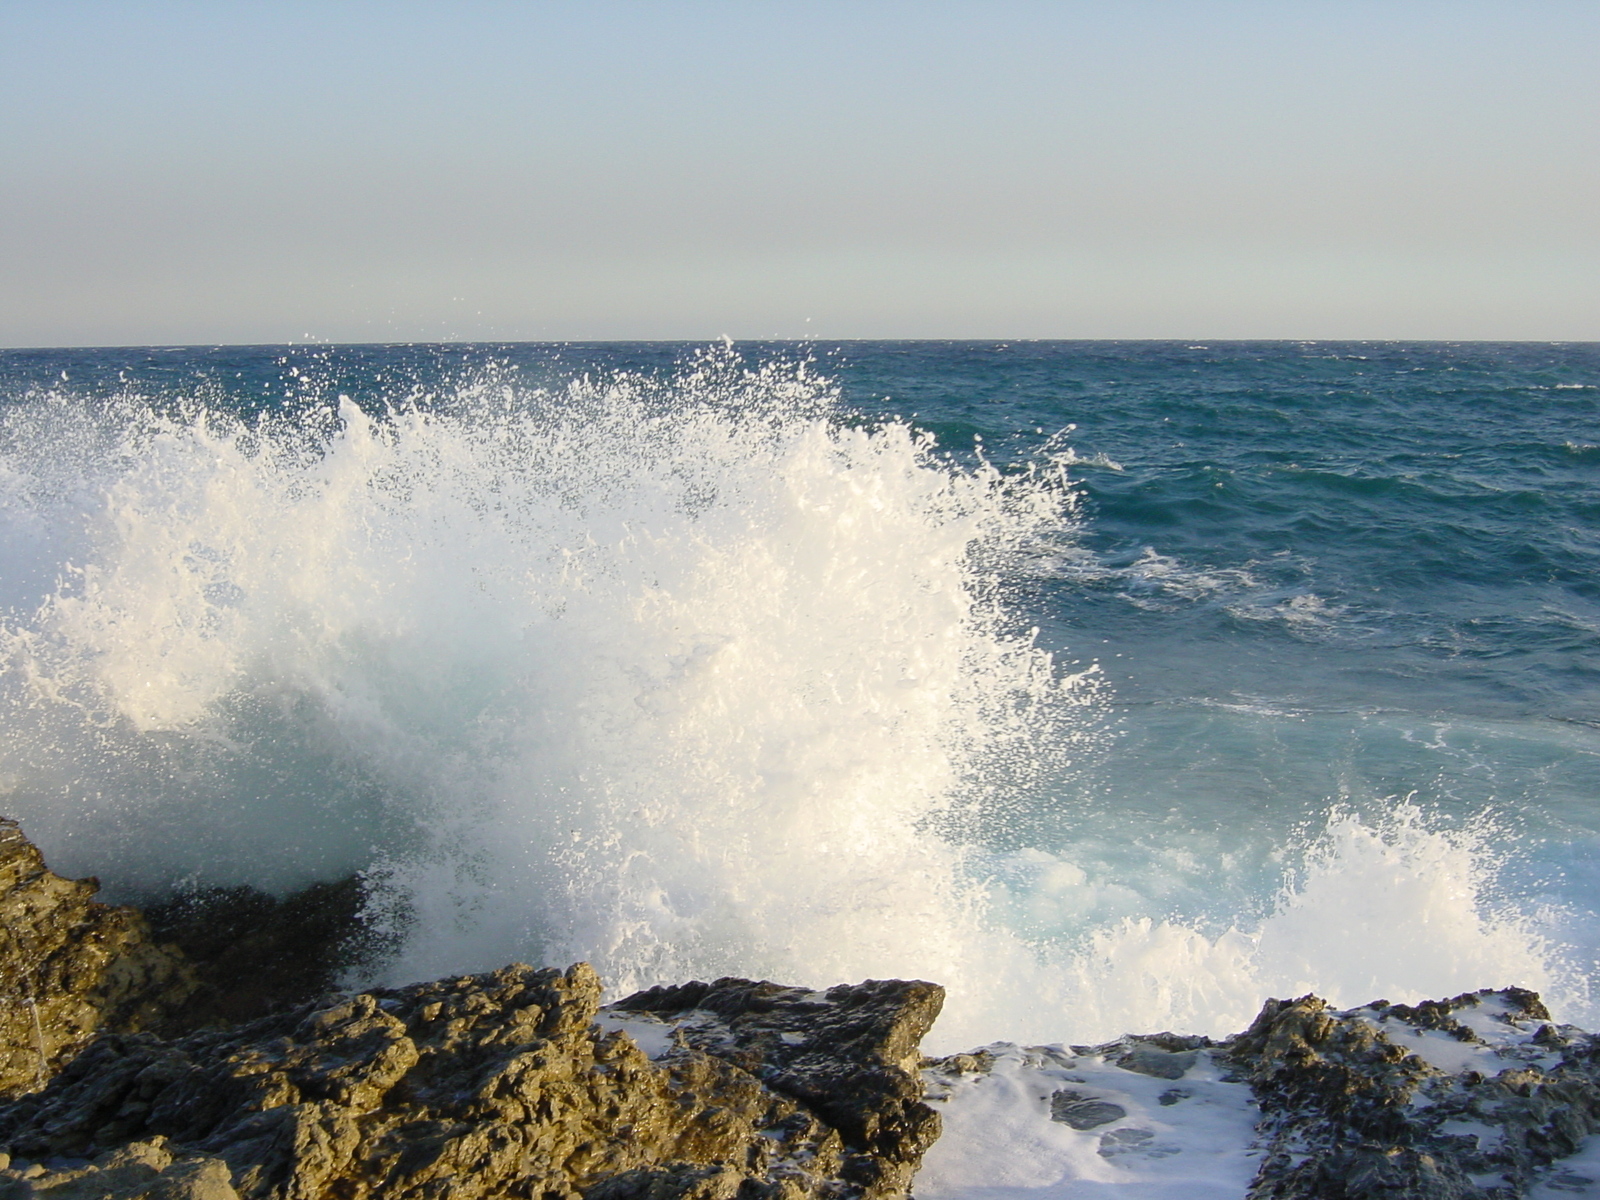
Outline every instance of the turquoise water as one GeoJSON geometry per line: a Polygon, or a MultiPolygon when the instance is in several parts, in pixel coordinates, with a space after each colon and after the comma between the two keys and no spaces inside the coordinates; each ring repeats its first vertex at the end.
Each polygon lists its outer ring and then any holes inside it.
{"type": "MultiPolygon", "coordinates": [[[[1331,800],[1371,807],[1411,793],[1427,811],[1460,820],[1491,813],[1529,858],[1506,871],[1540,894],[1588,906],[1599,795],[1594,733],[1600,702],[1600,353],[1594,345],[1233,344],[902,346],[853,354],[849,393],[887,394],[955,446],[982,440],[997,456],[1025,455],[1069,422],[1085,516],[1076,554],[1026,589],[1025,609],[1053,648],[1099,661],[1113,685],[1121,732],[1083,803],[1037,816],[1052,827],[1026,836],[1062,845],[1090,836],[1108,810],[1158,836],[1162,828],[1225,843],[1240,823],[1296,811],[1311,821],[1331,800]]],[[[1228,885],[1206,877],[1201,892],[1228,885]]]]}
{"type": "Polygon", "coordinates": [[[921,974],[954,984],[951,1034],[1074,1039],[1164,1024],[1226,1033],[1269,991],[1317,988],[1347,1003],[1517,982],[1546,989],[1568,1019],[1593,1022],[1600,887],[1600,346],[1335,343],[849,343],[712,348],[658,344],[17,351],[0,353],[0,602],[5,603],[7,748],[0,783],[53,859],[133,897],[200,880],[286,885],[367,869],[409,939],[395,974],[465,968],[507,957],[591,957],[626,984],[697,974],[921,974]]]}

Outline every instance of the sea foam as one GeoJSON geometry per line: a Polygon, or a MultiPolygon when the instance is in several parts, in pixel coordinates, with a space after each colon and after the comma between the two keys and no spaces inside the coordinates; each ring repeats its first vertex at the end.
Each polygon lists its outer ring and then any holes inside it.
{"type": "MultiPolygon", "coordinates": [[[[35,393],[11,404],[0,429],[4,802],[63,871],[100,874],[115,897],[140,898],[190,884],[247,883],[276,891],[360,870],[400,947],[383,969],[392,982],[494,966],[510,959],[593,962],[615,989],[731,973],[818,984],[898,974],[942,981],[952,993],[934,1048],[992,1039],[1085,1040],[1164,1025],[1222,1034],[1246,1022],[1266,991],[1324,989],[1344,1003],[1514,982],[1538,987],[1554,978],[1536,929],[1485,909],[1493,863],[1479,843],[1403,821],[1380,828],[1337,816],[1266,911],[1219,932],[1156,910],[1042,940],[1007,924],[978,834],[1008,809],[1062,803],[1048,788],[1106,736],[1106,695],[1094,672],[1067,672],[1036,644],[1007,589],[1068,549],[1078,522],[1066,450],[1014,469],[950,460],[908,422],[855,420],[804,363],[747,364],[715,349],[666,377],[612,374],[545,391],[486,370],[443,396],[400,397],[376,414],[342,397],[246,418],[217,396],[179,400],[35,393]]],[[[1057,847],[1056,894],[1088,885],[1057,847]]]]}

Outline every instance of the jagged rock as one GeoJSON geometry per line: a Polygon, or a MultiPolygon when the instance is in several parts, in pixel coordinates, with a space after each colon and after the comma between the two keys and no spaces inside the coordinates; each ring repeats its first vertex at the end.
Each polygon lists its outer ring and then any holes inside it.
{"type": "Polygon", "coordinates": [[[1508,1200],[1525,1195],[1529,1184],[1555,1160],[1576,1150],[1585,1135],[1600,1129],[1600,1040],[1571,1027],[1555,1027],[1536,993],[1515,988],[1481,991],[1410,1007],[1383,1002],[1336,1012],[1315,996],[1268,1002],[1250,1029],[1229,1044],[1226,1052],[1240,1075],[1249,1081],[1261,1107],[1265,1154],[1248,1200],[1362,1200],[1403,1197],[1409,1200],[1508,1200]]]}
{"type": "Polygon", "coordinates": [[[194,973],[176,950],[154,943],[144,918],[134,909],[108,906],[94,901],[98,880],[68,880],[52,873],[14,821],[0,818],[0,1027],[0,1099],[40,1087],[101,1031],[131,1031],[159,1025],[180,1008],[199,986],[194,973]]]}
{"type": "Polygon", "coordinates": [[[834,987],[822,992],[728,977],[715,982],[655,988],[635,994],[608,1007],[612,1014],[646,1014],[673,1027],[676,1042],[739,1065],[780,1093],[800,1101],[841,1133],[845,1149],[843,1175],[871,1197],[905,1194],[923,1154],[938,1136],[940,1117],[923,1100],[918,1044],[940,1013],[945,990],[923,981],[875,981],[834,987]]]}
{"type": "Polygon", "coordinates": [[[871,983],[821,994],[738,980],[688,987],[713,1008],[658,1007],[643,1019],[672,1034],[653,1061],[627,1033],[596,1024],[601,982],[582,964],[563,972],[514,965],[491,974],[375,991],[275,1014],[230,1030],[207,1030],[167,1042],[149,1034],[105,1035],[68,1065],[50,1087],[0,1108],[0,1141],[24,1159],[93,1158],[155,1140],[180,1162],[224,1161],[232,1189],[245,1200],[412,1200],[500,1196],[605,1200],[843,1200],[899,1196],[937,1124],[919,1111],[904,1069],[942,996],[931,984],[871,983]],[[891,1152],[887,1168],[874,1174],[867,1159],[878,1146],[891,1152]]]}

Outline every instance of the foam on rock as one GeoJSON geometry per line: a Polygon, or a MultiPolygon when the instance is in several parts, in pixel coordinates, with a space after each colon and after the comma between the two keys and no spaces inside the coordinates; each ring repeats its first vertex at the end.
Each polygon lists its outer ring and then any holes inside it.
{"type": "Polygon", "coordinates": [[[1247,1032],[1221,1042],[1164,1034],[1126,1037],[1100,1046],[1021,1046],[1005,1043],[925,1063],[929,1100],[945,1119],[946,1137],[928,1153],[916,1189],[921,1200],[1061,1200],[1114,1187],[1151,1200],[1543,1200],[1600,1195],[1600,1077],[1600,1037],[1554,1022],[1535,992],[1507,987],[1408,1006],[1383,1002],[1338,1011],[1316,996],[1269,1001],[1247,1032]]]}
{"type": "Polygon", "coordinates": [[[1315,996],[1268,1003],[1250,1029],[1231,1043],[1228,1056],[1249,1082],[1262,1109],[1263,1160],[1248,1200],[1364,1200],[1388,1195],[1426,1200],[1496,1200],[1524,1196],[1561,1159],[1579,1150],[1587,1136],[1600,1129],[1600,1039],[1569,1026],[1556,1026],[1535,992],[1513,988],[1475,992],[1412,1006],[1381,1002],[1336,1012],[1315,996]]]}

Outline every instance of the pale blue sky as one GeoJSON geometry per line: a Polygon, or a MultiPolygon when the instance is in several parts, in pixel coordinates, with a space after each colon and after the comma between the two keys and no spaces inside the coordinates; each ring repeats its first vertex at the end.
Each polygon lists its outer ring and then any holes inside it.
{"type": "Polygon", "coordinates": [[[793,337],[1330,337],[1600,339],[1600,1],[1136,0],[957,3],[608,3],[133,3],[0,0],[0,345],[465,339],[793,337]]]}

